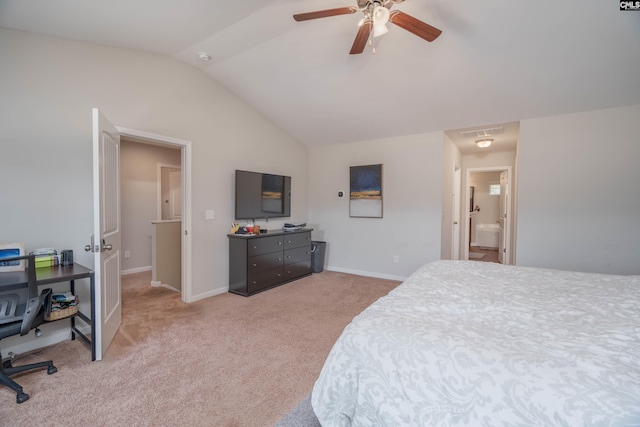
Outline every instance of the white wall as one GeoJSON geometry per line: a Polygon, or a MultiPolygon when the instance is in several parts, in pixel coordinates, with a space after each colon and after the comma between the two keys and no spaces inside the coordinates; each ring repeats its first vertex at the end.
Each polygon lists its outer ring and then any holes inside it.
{"type": "Polygon", "coordinates": [[[179,149],[175,149],[134,142],[123,139],[120,153],[121,165],[121,207],[122,237],[121,241],[122,253],[130,250],[131,257],[127,259],[121,259],[122,271],[140,271],[146,268],[151,270],[152,260],[152,251],[151,244],[153,229],[150,221],[159,219],[158,214],[158,164],[181,166],[181,153],[179,149]]]}
{"type": "Polygon", "coordinates": [[[517,264],[592,272],[626,274],[640,274],[640,128],[640,105],[521,121],[518,160],[518,243],[517,264]]]}
{"type": "Polygon", "coordinates": [[[429,261],[440,259],[441,243],[441,230],[443,159],[443,132],[433,133],[314,148],[310,148],[309,177],[309,225],[315,229],[312,234],[313,240],[327,241],[326,262],[328,269],[383,277],[400,278],[406,277],[418,267],[429,261]],[[383,163],[383,218],[349,218],[349,166],[383,163]],[[393,263],[394,254],[399,256],[399,263],[393,263]],[[344,197],[338,198],[338,191],[344,191],[344,197]]]}
{"type": "MultiPolygon", "coordinates": [[[[227,237],[234,214],[234,169],[256,170],[292,176],[292,216],[303,221],[307,219],[307,148],[198,69],[165,56],[97,45],[0,28],[0,56],[1,60],[0,101],[0,183],[0,240],[25,242],[26,248],[51,247],[73,249],[76,261],[91,267],[94,261],[83,249],[92,234],[92,148],[91,107],[97,107],[117,126],[191,141],[193,152],[192,270],[194,299],[228,289],[228,246],[227,237]],[[207,221],[204,214],[207,209],[215,209],[216,219],[207,221]]],[[[4,351],[11,344],[3,339],[4,351]]]]}

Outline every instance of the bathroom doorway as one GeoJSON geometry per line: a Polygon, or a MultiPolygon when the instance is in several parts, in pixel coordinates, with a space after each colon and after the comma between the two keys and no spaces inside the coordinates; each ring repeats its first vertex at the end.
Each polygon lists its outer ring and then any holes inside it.
{"type": "Polygon", "coordinates": [[[508,265],[513,263],[511,246],[512,224],[511,218],[512,170],[511,165],[485,168],[468,168],[466,175],[466,207],[464,259],[492,262],[496,262],[508,265]]]}

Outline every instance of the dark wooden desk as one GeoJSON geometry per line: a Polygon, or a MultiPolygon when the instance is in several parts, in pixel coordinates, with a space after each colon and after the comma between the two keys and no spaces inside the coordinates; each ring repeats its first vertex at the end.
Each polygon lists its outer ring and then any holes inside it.
{"type": "MultiPolygon", "coordinates": [[[[75,280],[80,279],[88,278],[90,282],[90,318],[79,310],[76,315],[70,316],[72,339],[75,340],[76,334],[86,343],[91,346],[92,361],[96,361],[95,328],[95,278],[94,271],[76,263],[70,266],[57,266],[38,268],[36,270],[36,284],[39,286],[63,282],[70,282],[70,290],[75,296],[75,280]],[[78,329],[76,325],[76,317],[81,319],[89,325],[91,329],[91,339],[78,329]]],[[[25,270],[21,272],[7,272],[0,274],[0,284],[23,285],[27,283],[27,274],[25,270]]]]}

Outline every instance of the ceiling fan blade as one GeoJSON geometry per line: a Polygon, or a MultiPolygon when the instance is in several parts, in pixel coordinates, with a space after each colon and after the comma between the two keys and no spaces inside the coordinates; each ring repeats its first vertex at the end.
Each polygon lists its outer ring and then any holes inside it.
{"type": "Polygon", "coordinates": [[[430,42],[436,39],[442,32],[442,31],[411,16],[399,11],[393,11],[390,15],[389,21],[402,28],[430,42]]]}
{"type": "Polygon", "coordinates": [[[359,54],[363,52],[370,35],[372,27],[372,21],[367,18],[359,28],[350,52],[350,54],[359,54]]]}
{"type": "Polygon", "coordinates": [[[340,15],[351,14],[355,13],[358,9],[355,7],[341,7],[343,8],[338,8],[318,11],[298,14],[293,15],[294,20],[299,21],[304,21],[313,19],[322,18],[340,15]]]}

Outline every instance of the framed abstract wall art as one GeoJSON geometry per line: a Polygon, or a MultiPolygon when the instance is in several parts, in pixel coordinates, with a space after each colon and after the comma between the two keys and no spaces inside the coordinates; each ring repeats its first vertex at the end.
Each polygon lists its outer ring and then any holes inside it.
{"type": "Polygon", "coordinates": [[[349,208],[351,217],[382,218],[383,212],[382,173],[382,164],[375,165],[355,166],[350,167],[350,201],[349,208]]]}

